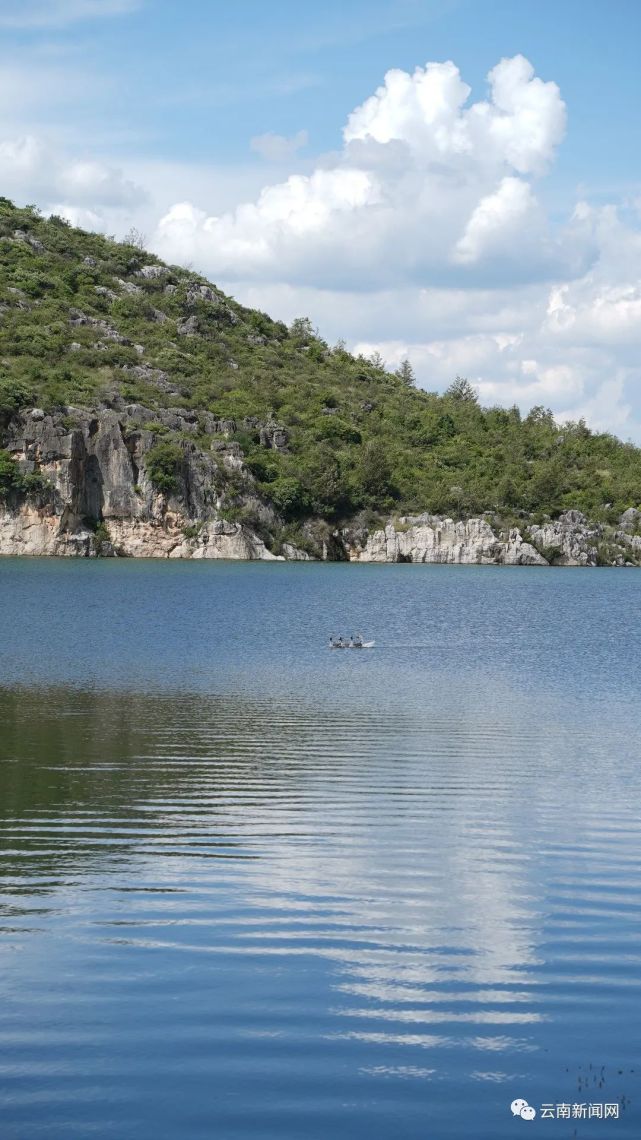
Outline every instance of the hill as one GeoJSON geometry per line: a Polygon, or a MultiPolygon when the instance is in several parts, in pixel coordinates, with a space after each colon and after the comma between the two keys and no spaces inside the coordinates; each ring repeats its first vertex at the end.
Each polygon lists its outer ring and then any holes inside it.
{"type": "MultiPolygon", "coordinates": [[[[415,388],[409,364],[391,374],[380,360],[353,356],[340,344],[330,347],[304,317],[289,326],[239,304],[196,273],[165,264],[142,248],[70,227],[61,218],[43,218],[34,207],[20,209],[0,198],[0,493],[13,515],[27,505],[60,518],[63,511],[60,462],[70,460],[64,449],[82,448],[98,462],[90,440],[102,432],[103,467],[123,447],[136,470],[139,521],[148,512],[181,512],[183,532],[213,519],[251,529],[269,549],[279,554],[286,546],[318,555],[331,536],[350,526],[370,532],[389,518],[426,514],[467,520],[484,514],[500,530],[548,526],[569,510],[580,511],[609,539],[623,512],[641,502],[641,450],[608,434],[592,432],[583,422],[557,425],[550,411],[539,406],[523,417],[517,408],[481,408],[470,384],[457,378],[444,396],[415,388]],[[42,441],[45,421],[58,440],[68,435],[60,456],[42,441]],[[117,421],[121,443],[112,436],[117,421]]],[[[72,525],[108,528],[118,516],[109,495],[89,495],[86,486],[76,494],[72,525]]],[[[628,515],[627,532],[638,530],[635,512],[628,515]]]]}

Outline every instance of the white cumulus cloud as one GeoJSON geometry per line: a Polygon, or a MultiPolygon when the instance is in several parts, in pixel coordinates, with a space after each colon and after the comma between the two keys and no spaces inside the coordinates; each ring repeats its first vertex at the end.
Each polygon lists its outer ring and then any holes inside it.
{"type": "Polygon", "coordinates": [[[37,202],[45,208],[49,208],[52,201],[64,201],[72,208],[89,209],[91,215],[96,216],[96,208],[108,207],[126,210],[145,200],[147,192],[131,180],[116,166],[93,159],[79,159],[70,157],[56,146],[37,136],[27,134],[19,137],[0,138],[0,177],[4,194],[19,201],[26,197],[37,202]]]}
{"type": "Polygon", "coordinates": [[[489,72],[490,99],[465,108],[471,89],[462,80],[458,69],[452,62],[428,64],[411,75],[400,70],[387,72],[384,83],[372,97],[350,115],[344,133],[345,142],[371,139],[383,145],[401,139],[416,156],[421,166],[446,161],[463,169],[468,164],[510,167],[521,174],[540,173],[546,169],[565,133],[565,107],[556,84],[538,79],[530,62],[520,55],[500,62],[489,72]]]}
{"type": "Polygon", "coordinates": [[[528,234],[533,274],[564,272],[564,248],[548,240],[545,218],[539,208],[529,180],[545,171],[565,130],[565,108],[556,84],[537,79],[529,62],[521,56],[500,62],[489,74],[489,100],[469,104],[470,91],[453,63],[430,63],[412,73],[390,70],[378,91],[350,114],[343,133],[344,149],[308,174],[296,175],[265,188],[257,199],[220,216],[182,212],[183,231],[173,210],[161,221],[154,239],[157,250],[174,259],[197,252],[215,274],[228,279],[308,282],[341,288],[382,286],[385,282],[478,280],[498,270],[524,275],[515,235],[528,234]]]}
{"type": "Polygon", "coordinates": [[[461,264],[470,264],[489,256],[507,253],[514,242],[518,243],[527,227],[527,238],[530,242],[541,228],[539,216],[540,212],[529,184],[516,177],[505,177],[493,192],[481,199],[471,215],[455,248],[454,256],[461,264]]]}

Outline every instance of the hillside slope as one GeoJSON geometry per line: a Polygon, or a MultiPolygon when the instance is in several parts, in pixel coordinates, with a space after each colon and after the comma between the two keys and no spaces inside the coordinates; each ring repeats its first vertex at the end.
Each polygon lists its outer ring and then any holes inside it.
{"type": "MultiPolygon", "coordinates": [[[[431,539],[403,553],[403,542],[369,541],[391,518],[425,516],[420,523],[400,522],[394,533],[434,526],[428,520],[450,515],[461,520],[457,561],[502,561],[489,538],[478,555],[469,522],[482,515],[495,540],[509,545],[510,529],[529,541],[531,553],[515,560],[577,561],[563,552],[562,530],[588,528],[589,562],[637,562],[638,505],[641,500],[641,450],[579,424],[556,425],[547,409],[536,408],[524,419],[517,409],[481,409],[469,384],[457,381],[443,397],[414,388],[408,367],[392,375],[379,362],[353,357],[339,344],[331,349],[303,318],[290,327],[238,304],[196,273],[165,265],[144,250],[71,227],[0,199],[0,495],[3,501],[0,552],[60,553],[81,552],[233,556],[417,557],[431,539]]],[[[441,528],[440,546],[457,545],[441,528]]]]}

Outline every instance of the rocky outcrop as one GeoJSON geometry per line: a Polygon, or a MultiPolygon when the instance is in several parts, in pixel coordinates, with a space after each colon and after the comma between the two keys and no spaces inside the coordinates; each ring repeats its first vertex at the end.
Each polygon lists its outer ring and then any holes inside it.
{"type": "Polygon", "coordinates": [[[550,566],[641,565],[641,536],[629,533],[637,523],[637,512],[629,510],[620,518],[618,528],[590,523],[580,511],[570,510],[542,524],[504,530],[484,517],[460,521],[428,515],[399,518],[374,531],[346,529],[340,533],[346,556],[351,561],[550,566]]]}
{"type": "MultiPolygon", "coordinates": [[[[129,405],[118,410],[102,409],[98,413],[68,408],[65,414],[47,415],[40,408],[14,418],[3,442],[22,475],[38,474],[45,483],[33,496],[11,493],[0,509],[0,555],[50,555],[91,556],[102,554],[142,557],[266,559],[276,558],[252,527],[220,517],[221,497],[225,480],[218,453],[208,453],[184,436],[197,428],[197,414],[181,409],[153,413],[139,405],[129,405]],[[146,469],[146,457],[166,426],[181,432],[180,459],[177,465],[175,491],[162,493],[155,488],[146,469]]],[[[251,477],[247,476],[247,503],[252,501],[251,477]]],[[[242,458],[234,466],[237,472],[243,469],[242,458]]]]}
{"type": "Polygon", "coordinates": [[[283,451],[287,450],[289,435],[285,428],[275,423],[271,422],[266,424],[259,429],[259,435],[261,446],[268,448],[283,451]]]}
{"type": "Polygon", "coordinates": [[[466,564],[547,565],[547,563],[534,547],[525,541],[518,530],[512,528],[504,538],[499,536],[485,519],[480,518],[458,521],[427,515],[401,518],[370,534],[358,536],[346,531],[342,534],[349,561],[466,564]]]}
{"type": "Polygon", "coordinates": [[[590,525],[581,511],[571,510],[566,512],[557,519],[540,525],[530,525],[529,530],[530,539],[545,555],[547,561],[557,565],[574,566],[594,566],[599,564],[599,542],[603,539],[604,529],[599,525],[590,525]]]}
{"type": "Polygon", "coordinates": [[[630,532],[638,532],[641,527],[641,510],[631,507],[622,513],[619,522],[619,526],[623,531],[630,532]]]}

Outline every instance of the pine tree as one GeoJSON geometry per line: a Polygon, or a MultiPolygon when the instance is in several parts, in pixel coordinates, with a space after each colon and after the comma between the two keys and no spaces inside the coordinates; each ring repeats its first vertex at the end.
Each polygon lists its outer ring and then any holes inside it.
{"type": "Polygon", "coordinates": [[[416,378],[412,366],[408,358],[404,358],[394,374],[405,383],[409,387],[414,387],[416,378]]]}

